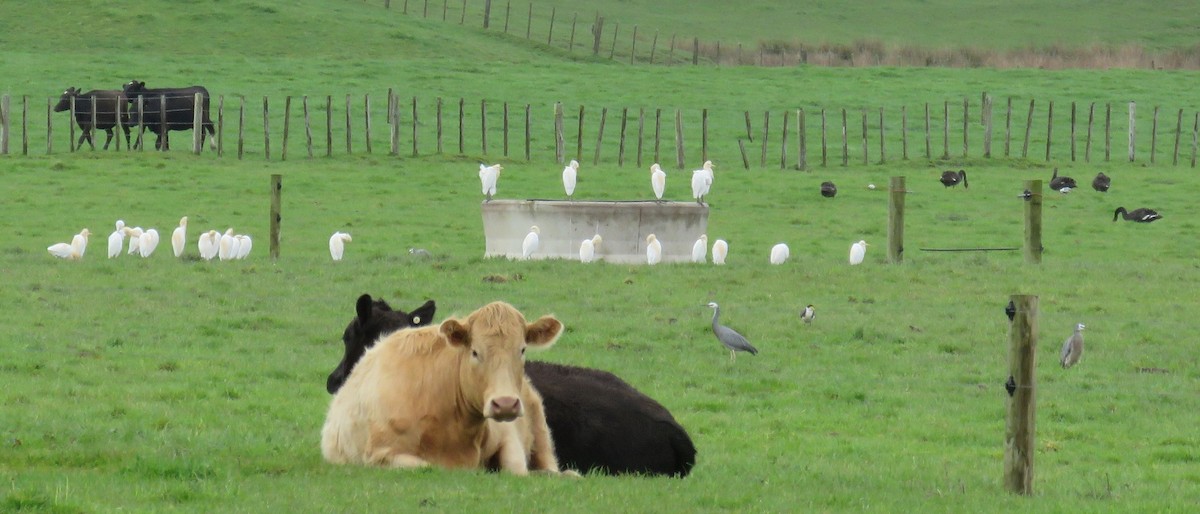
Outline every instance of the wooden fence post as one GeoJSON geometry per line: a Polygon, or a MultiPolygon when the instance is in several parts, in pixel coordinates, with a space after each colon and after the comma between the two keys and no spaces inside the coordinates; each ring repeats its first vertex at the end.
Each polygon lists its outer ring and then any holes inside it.
{"type": "Polygon", "coordinates": [[[70,99],[69,118],[68,124],[69,130],[68,132],[69,136],[69,152],[76,152],[75,135],[75,128],[77,117],[77,104],[76,106],[77,95],[71,95],[70,99]]]}
{"type": "Polygon", "coordinates": [[[766,167],[767,147],[769,138],[770,114],[770,110],[764,111],[763,134],[761,150],[760,167],[766,167]]]}
{"type": "Polygon", "coordinates": [[[631,65],[635,64],[636,48],[637,36],[638,26],[634,24],[632,39],[631,37],[631,42],[630,63],[631,65]]]}
{"type": "Polygon", "coordinates": [[[701,138],[701,148],[702,150],[701,161],[707,161],[708,160],[708,108],[702,109],[701,138]]]}
{"type": "Polygon", "coordinates": [[[827,167],[827,121],[826,112],[823,107],[820,112],[821,120],[821,159],[822,167],[827,167]]]}
{"type": "Polygon", "coordinates": [[[0,155],[7,155],[9,152],[9,144],[11,127],[10,118],[10,95],[6,94],[0,97],[0,155]]]}
{"type": "Polygon", "coordinates": [[[1129,102],[1128,107],[1128,117],[1129,121],[1128,126],[1128,158],[1129,162],[1135,162],[1136,118],[1136,102],[1129,102]]]}
{"type": "MultiPolygon", "coordinates": [[[[217,109],[218,113],[218,118],[216,126],[216,132],[214,136],[216,138],[217,156],[219,157],[223,156],[224,144],[223,146],[224,123],[224,112],[223,108],[224,104],[224,95],[218,95],[218,105],[217,109]]],[[[119,124],[119,116],[118,118],[118,126],[119,124]]]]}
{"type": "Polygon", "coordinates": [[[620,129],[619,134],[618,166],[623,167],[624,161],[627,120],[627,108],[622,108],[620,129]]]}
{"type": "Polygon", "coordinates": [[[418,100],[417,96],[413,96],[411,100],[412,118],[411,124],[412,126],[412,156],[415,157],[419,156],[419,146],[418,142],[419,136],[419,123],[418,100]]]}
{"type": "Polygon", "coordinates": [[[645,109],[640,107],[638,115],[637,144],[637,160],[636,165],[640,168],[643,162],[643,148],[645,113],[645,109]]]}
{"type": "Polygon", "coordinates": [[[1070,157],[1072,162],[1076,161],[1076,101],[1071,101],[1070,122],[1070,157]]]}
{"type": "Polygon", "coordinates": [[[1151,146],[1150,147],[1150,156],[1149,160],[1151,164],[1155,163],[1158,118],[1159,106],[1154,106],[1152,114],[1151,146]]]}
{"type": "Polygon", "coordinates": [[[1028,158],[1028,149],[1030,141],[1031,131],[1035,101],[1034,99],[1030,99],[1030,106],[1028,111],[1026,127],[1024,140],[1022,150],[1022,158],[1028,158]]]}
{"type": "Polygon", "coordinates": [[[332,95],[326,95],[326,134],[326,157],[332,157],[332,141],[333,137],[332,126],[332,95]]]}
{"type": "Polygon", "coordinates": [[[880,146],[880,164],[886,163],[885,138],[885,128],[884,111],[883,107],[879,107],[879,130],[880,140],[879,138],[880,146]]]}
{"type": "Polygon", "coordinates": [[[1013,98],[1009,96],[1007,100],[1005,127],[1005,131],[1004,154],[1005,158],[1010,156],[1010,154],[1012,108],[1013,98]]]}
{"type": "Polygon", "coordinates": [[[904,215],[904,208],[906,193],[905,176],[894,176],[890,178],[889,189],[888,218],[888,262],[892,264],[901,264],[903,259],[904,215]]]}
{"type": "Polygon", "coordinates": [[[53,139],[52,135],[53,123],[53,112],[54,100],[51,96],[47,102],[46,117],[47,121],[46,128],[47,126],[46,145],[46,155],[52,155],[52,147],[53,139]]]}
{"type": "Polygon", "coordinates": [[[753,142],[752,126],[751,118],[748,109],[744,113],[746,137],[749,141],[753,142]]]}
{"type": "Polygon", "coordinates": [[[310,113],[308,102],[308,95],[302,95],[302,108],[304,121],[306,142],[306,151],[309,159],[313,158],[313,142],[310,113]]]}
{"type": "Polygon", "coordinates": [[[1092,142],[1092,136],[1095,106],[1095,102],[1091,102],[1089,105],[1088,117],[1086,135],[1086,139],[1084,157],[1085,162],[1090,162],[1090,154],[1092,142]]]}
{"type": "Polygon", "coordinates": [[[528,6],[527,25],[526,38],[528,41],[531,37],[532,15],[533,6],[532,1],[528,6]]]}
{"type": "Polygon", "coordinates": [[[1046,149],[1046,161],[1050,161],[1051,157],[1052,139],[1053,117],[1053,107],[1054,103],[1051,99],[1048,103],[1048,117],[1047,126],[1046,149]]]}
{"type": "Polygon", "coordinates": [[[1182,127],[1183,109],[1179,109],[1177,117],[1177,123],[1175,133],[1175,137],[1172,162],[1173,165],[1178,165],[1179,151],[1181,137],[1182,127]]]}
{"type": "Polygon", "coordinates": [[[347,94],[345,102],[345,142],[347,155],[352,155],[352,117],[351,113],[352,109],[352,102],[351,95],[347,94]]]}
{"type": "MultiPolygon", "coordinates": [[[[204,109],[204,99],[202,93],[196,93],[193,98],[193,153],[199,155],[203,148],[202,141],[204,137],[203,119],[204,109]]],[[[164,130],[163,134],[165,139],[166,134],[164,130]]],[[[95,105],[93,102],[93,109],[95,105]]]]}
{"type": "Polygon", "coordinates": [[[963,104],[963,150],[962,157],[966,158],[968,156],[969,126],[969,101],[967,97],[964,97],[963,104]]]}
{"type": "Polygon", "coordinates": [[[364,125],[365,147],[366,153],[371,155],[372,151],[371,124],[371,114],[369,94],[364,94],[364,125]]]}
{"type": "Polygon", "coordinates": [[[802,108],[797,110],[797,118],[798,154],[798,162],[797,166],[799,170],[807,170],[806,124],[805,116],[805,112],[802,108]]]}
{"type": "Polygon", "coordinates": [[[281,191],[282,187],[280,174],[272,174],[270,178],[271,203],[270,208],[269,235],[269,250],[270,258],[274,261],[278,260],[280,252],[280,234],[281,212],[281,191]]]}
{"type": "Polygon", "coordinates": [[[672,34],[671,43],[670,42],[669,53],[667,62],[668,66],[669,66],[674,64],[673,59],[673,55],[675,47],[676,38],[676,34],[672,34]]]}
{"type": "Polygon", "coordinates": [[[597,137],[597,141],[594,156],[594,165],[598,165],[602,147],[602,142],[606,121],[607,107],[602,108],[597,137]]]}
{"type": "Polygon", "coordinates": [[[907,115],[906,106],[901,106],[901,127],[902,149],[902,160],[909,160],[908,151],[907,128],[907,115]]]}
{"type": "Polygon", "coordinates": [[[168,150],[167,124],[166,103],[167,98],[165,94],[161,94],[159,101],[159,124],[161,140],[161,144],[158,149],[164,152],[168,150]]]}
{"type": "Polygon", "coordinates": [[[929,104],[927,101],[924,105],[924,121],[925,143],[925,157],[927,160],[932,158],[931,155],[931,118],[930,113],[929,104]]]}
{"type": "Polygon", "coordinates": [[[583,136],[585,115],[585,105],[580,105],[579,113],[577,121],[577,136],[576,161],[582,161],[583,136]]]}
{"type": "Polygon", "coordinates": [[[780,163],[780,169],[785,170],[787,166],[787,154],[789,130],[789,121],[790,111],[784,109],[784,118],[782,124],[781,144],[780,163]]]}
{"type": "Polygon", "coordinates": [[[992,125],[993,111],[993,106],[992,97],[985,93],[984,100],[984,111],[982,114],[984,122],[984,128],[985,132],[984,139],[984,158],[991,158],[992,154],[993,124],[992,125]]]}
{"type": "MultiPolygon", "coordinates": [[[[270,159],[270,141],[268,97],[264,95],[263,100],[263,107],[262,111],[263,115],[264,139],[264,158],[269,161],[270,159]]],[[[139,100],[139,110],[141,110],[141,104],[139,100]]],[[[139,113],[139,120],[141,117],[139,113]]]]}
{"type": "Polygon", "coordinates": [[[660,163],[661,123],[661,115],[662,109],[657,107],[655,113],[654,136],[654,163],[660,163]]]}
{"type": "Polygon", "coordinates": [[[509,110],[507,102],[503,102],[502,107],[502,132],[503,154],[504,157],[508,157],[509,153],[509,110]]]}
{"type": "Polygon", "coordinates": [[[281,153],[281,160],[286,161],[289,135],[290,115],[291,96],[285,96],[285,107],[281,153]]]}
{"type": "Polygon", "coordinates": [[[485,0],[484,7],[483,23],[483,27],[485,30],[489,28],[490,20],[491,0],[485,0]]]}
{"type": "Polygon", "coordinates": [[[652,43],[649,60],[649,64],[652,65],[654,64],[654,59],[655,55],[658,36],[659,34],[657,30],[656,30],[652,40],[652,43]]]}
{"type": "Polygon", "coordinates": [[[435,115],[436,119],[435,123],[436,139],[436,153],[440,155],[444,152],[443,129],[443,101],[442,97],[437,97],[436,100],[435,115]]]}
{"type": "Polygon", "coordinates": [[[614,25],[614,29],[612,41],[610,48],[610,54],[609,58],[610,60],[614,59],[615,53],[615,47],[618,36],[619,30],[619,22],[614,25]]]}
{"type": "Polygon", "coordinates": [[[1036,407],[1035,394],[1036,380],[1035,376],[1038,333],[1038,297],[1030,295],[1011,295],[1011,301],[1016,311],[1010,330],[1009,375],[1006,386],[1010,392],[1007,412],[1004,467],[1004,481],[1006,489],[1017,494],[1033,495],[1033,474],[1035,447],[1036,407]]]}
{"type": "Polygon", "coordinates": [[[863,165],[865,166],[869,164],[868,131],[868,116],[867,109],[864,107],[861,114],[862,122],[861,146],[863,157],[863,165]]]}
{"type": "Polygon", "coordinates": [[[749,163],[745,148],[745,141],[740,138],[737,141],[742,159],[743,164],[745,169],[749,170],[749,163]]]}
{"type": "Polygon", "coordinates": [[[675,124],[676,134],[676,165],[678,169],[683,169],[685,165],[685,157],[683,131],[683,124],[681,110],[676,108],[675,124]]]}
{"type": "Polygon", "coordinates": [[[578,16],[577,11],[573,16],[572,20],[571,29],[568,48],[569,52],[573,53],[573,49],[576,32],[578,16]]]}
{"type": "Polygon", "coordinates": [[[1105,118],[1105,162],[1109,161],[1111,158],[1111,103],[1106,103],[1105,118]]]}
{"type": "Polygon", "coordinates": [[[245,97],[241,96],[239,100],[238,125],[238,136],[237,151],[238,159],[241,160],[244,155],[244,136],[245,114],[245,97]]]}
{"type": "Polygon", "coordinates": [[[399,99],[398,94],[393,97],[393,107],[389,123],[390,131],[389,130],[390,140],[390,150],[389,154],[395,156],[399,156],[400,132],[400,116],[399,99]]]}
{"type": "Polygon", "coordinates": [[[96,150],[95,141],[96,136],[97,138],[96,129],[98,115],[97,111],[98,105],[95,95],[91,96],[90,115],[91,127],[89,130],[89,134],[88,141],[90,146],[93,151],[96,150]]]}
{"type": "Polygon", "coordinates": [[[597,56],[600,50],[601,38],[603,30],[604,17],[597,15],[592,27],[593,45],[593,56],[597,56]]]}
{"type": "Polygon", "coordinates": [[[563,114],[561,102],[556,102],[554,106],[554,126],[555,148],[555,156],[557,164],[564,164],[564,158],[563,122],[563,114]]]}
{"type": "Polygon", "coordinates": [[[948,150],[949,146],[949,102],[944,100],[943,111],[943,152],[942,159],[949,159],[950,155],[948,150]]]}
{"type": "Polygon", "coordinates": [[[841,111],[842,117],[841,130],[842,152],[842,167],[848,166],[848,157],[849,159],[848,150],[847,127],[847,111],[844,107],[841,111]]]}
{"type": "Polygon", "coordinates": [[[1200,141],[1200,112],[1197,112],[1194,119],[1193,130],[1191,160],[1191,167],[1195,168],[1197,161],[1197,151],[1200,141]]]}
{"type": "Polygon", "coordinates": [[[547,45],[551,45],[556,14],[556,6],[552,6],[552,13],[550,19],[550,23],[547,40],[547,45]]]}
{"type": "Polygon", "coordinates": [[[531,160],[531,104],[527,104],[525,108],[525,147],[524,145],[525,153],[526,162],[531,160]]]}
{"type": "Polygon", "coordinates": [[[22,155],[28,155],[28,145],[29,141],[28,134],[29,133],[28,126],[29,100],[28,95],[22,95],[22,155]]]}
{"type": "Polygon", "coordinates": [[[460,97],[458,113],[458,154],[461,155],[465,154],[464,137],[465,102],[464,98],[460,97]]]}
{"type": "Polygon", "coordinates": [[[1025,215],[1024,248],[1025,262],[1032,264],[1040,264],[1043,250],[1042,241],[1042,180],[1029,180],[1024,182],[1025,188],[1029,193],[1029,197],[1025,199],[1024,211],[1025,215]]]}

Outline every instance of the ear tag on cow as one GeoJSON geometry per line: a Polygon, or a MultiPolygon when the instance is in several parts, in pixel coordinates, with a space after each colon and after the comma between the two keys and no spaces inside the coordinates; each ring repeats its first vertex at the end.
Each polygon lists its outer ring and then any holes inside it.
{"type": "Polygon", "coordinates": [[[415,326],[415,324],[419,324],[421,321],[421,320],[420,316],[413,316],[413,320],[412,322],[415,326]]]}

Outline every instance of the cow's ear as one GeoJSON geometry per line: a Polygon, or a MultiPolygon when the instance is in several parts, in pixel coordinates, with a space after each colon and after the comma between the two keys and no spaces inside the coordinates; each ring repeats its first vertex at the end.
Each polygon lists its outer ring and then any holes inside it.
{"type": "Polygon", "coordinates": [[[447,340],[451,345],[469,347],[471,342],[470,334],[467,328],[458,321],[454,319],[448,319],[441,324],[440,328],[440,332],[447,340]]]}
{"type": "Polygon", "coordinates": [[[546,348],[554,344],[563,331],[563,326],[561,322],[552,316],[547,315],[526,326],[526,343],[531,346],[546,348]]]}
{"type": "Polygon", "coordinates": [[[425,304],[409,313],[408,318],[411,325],[415,327],[424,326],[430,324],[436,312],[436,303],[432,300],[428,300],[425,304]]]}
{"type": "Polygon", "coordinates": [[[372,297],[368,294],[363,294],[358,299],[356,303],[356,312],[360,321],[365,323],[371,318],[373,301],[372,297]]]}

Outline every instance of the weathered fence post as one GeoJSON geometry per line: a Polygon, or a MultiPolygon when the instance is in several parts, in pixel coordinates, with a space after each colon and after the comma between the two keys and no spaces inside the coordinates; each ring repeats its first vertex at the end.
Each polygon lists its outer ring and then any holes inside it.
{"type": "Polygon", "coordinates": [[[925,159],[931,159],[931,120],[929,104],[927,101],[924,105],[924,122],[925,144],[925,159]]]}
{"type": "Polygon", "coordinates": [[[1085,162],[1090,162],[1090,153],[1092,142],[1092,135],[1094,116],[1095,102],[1091,102],[1089,105],[1088,120],[1087,122],[1086,139],[1084,157],[1085,162]]]}
{"type": "Polygon", "coordinates": [[[1105,111],[1105,162],[1109,161],[1111,158],[1111,104],[1106,102],[1105,111]]]}
{"type": "Polygon", "coordinates": [[[1157,135],[1158,115],[1159,110],[1158,106],[1154,106],[1152,116],[1151,144],[1150,149],[1150,156],[1149,160],[1151,164],[1155,163],[1157,135]]]}
{"type": "Polygon", "coordinates": [[[1028,149],[1030,141],[1031,131],[1035,101],[1034,99],[1031,99],[1027,117],[1027,121],[1026,125],[1025,134],[1022,150],[1022,158],[1028,158],[1028,149]]]}
{"type": "Polygon", "coordinates": [[[464,98],[460,97],[458,113],[458,154],[462,156],[465,152],[464,139],[465,100],[464,98]]]}
{"type": "Polygon", "coordinates": [[[907,115],[906,106],[901,106],[901,127],[902,149],[902,160],[908,160],[908,150],[907,127],[907,115]]]}
{"type": "Polygon", "coordinates": [[[1200,112],[1196,112],[1193,127],[1191,161],[1191,167],[1195,168],[1197,160],[1197,151],[1200,141],[1200,112]]]}
{"type": "Polygon", "coordinates": [[[245,104],[245,97],[241,96],[239,101],[238,122],[237,154],[240,161],[243,157],[244,153],[245,104]]]}
{"type": "Polygon", "coordinates": [[[281,160],[286,162],[289,135],[290,115],[291,96],[285,96],[285,106],[281,152],[281,160]]]}
{"type": "Polygon", "coordinates": [[[842,152],[842,167],[848,166],[848,157],[849,159],[848,150],[847,127],[847,111],[844,107],[841,111],[842,117],[841,130],[842,152]]]}
{"type": "Polygon", "coordinates": [[[332,126],[332,96],[327,94],[326,101],[326,142],[326,157],[332,157],[332,141],[333,137],[332,126]]]}
{"type": "Polygon", "coordinates": [[[509,153],[509,111],[507,102],[502,102],[502,132],[503,154],[504,157],[508,157],[509,153]]]}
{"type": "Polygon", "coordinates": [[[598,164],[602,148],[602,142],[606,121],[607,107],[602,108],[597,137],[597,141],[594,156],[594,160],[593,164],[598,164]]]}
{"type": "Polygon", "coordinates": [[[683,127],[682,114],[680,109],[677,109],[675,118],[676,138],[676,165],[678,169],[683,169],[685,165],[685,157],[683,131],[683,127]]]}
{"type": "Polygon", "coordinates": [[[619,166],[623,167],[624,161],[627,118],[627,108],[622,107],[621,120],[619,135],[618,167],[619,166]]]}
{"type": "Polygon", "coordinates": [[[820,112],[821,120],[821,161],[822,167],[827,167],[827,121],[826,112],[823,107],[820,112]]]}
{"type": "Polygon", "coordinates": [[[950,156],[949,151],[949,106],[948,100],[944,101],[943,110],[943,152],[942,159],[949,159],[950,156]]]}
{"type": "Polygon", "coordinates": [[[556,14],[556,6],[552,6],[552,13],[550,19],[550,23],[547,40],[547,45],[550,45],[552,41],[553,31],[555,22],[556,14]]]}
{"type": "Polygon", "coordinates": [[[637,149],[636,165],[640,168],[643,162],[643,148],[645,113],[644,108],[640,107],[638,112],[637,149]]]}
{"type": "Polygon", "coordinates": [[[701,130],[701,148],[702,150],[701,161],[708,161],[708,108],[702,109],[701,130]]]}
{"type": "Polygon", "coordinates": [[[889,189],[888,218],[888,263],[899,264],[903,261],[904,211],[905,197],[907,193],[904,176],[894,176],[890,178],[889,189]]]}
{"type": "Polygon", "coordinates": [[[352,154],[352,102],[351,95],[347,94],[345,101],[345,142],[347,155],[352,154]]]}
{"type": "Polygon", "coordinates": [[[886,163],[885,123],[884,116],[884,111],[883,107],[879,107],[879,119],[880,151],[880,164],[886,163]]]}
{"type": "Polygon", "coordinates": [[[52,118],[54,102],[53,98],[48,98],[46,113],[47,125],[46,123],[47,130],[46,141],[47,145],[46,150],[46,154],[48,155],[52,154],[52,145],[53,139],[52,135],[53,123],[53,116],[52,118]]]}
{"type": "Polygon", "coordinates": [[[7,155],[9,152],[10,128],[10,96],[6,94],[0,97],[0,155],[7,155]]]}
{"type": "Polygon", "coordinates": [[[573,49],[577,26],[578,16],[577,11],[573,16],[572,20],[571,29],[568,47],[569,52],[573,53],[573,49]]]}
{"type": "Polygon", "coordinates": [[[739,137],[737,141],[743,163],[744,169],[749,169],[749,163],[745,148],[745,141],[739,137]]]}
{"type": "Polygon", "coordinates": [[[610,48],[610,54],[609,58],[610,60],[614,59],[615,53],[615,47],[617,40],[619,29],[619,22],[614,25],[614,29],[612,41],[610,48]]]}
{"type": "Polygon", "coordinates": [[[805,119],[805,112],[802,108],[797,110],[797,120],[798,154],[798,162],[797,166],[799,170],[807,170],[806,120],[805,119]]]}
{"type": "Polygon", "coordinates": [[[746,138],[753,143],[752,124],[750,114],[748,110],[744,111],[744,115],[746,134],[746,138]]]}
{"type": "Polygon", "coordinates": [[[1053,100],[1048,101],[1048,114],[1046,142],[1046,162],[1051,159],[1052,138],[1053,118],[1053,100]]]}
{"type": "Polygon", "coordinates": [[[766,167],[767,147],[769,139],[770,111],[764,111],[763,134],[761,150],[760,167],[766,167]]]}
{"type": "Polygon", "coordinates": [[[1072,162],[1076,161],[1076,101],[1071,101],[1070,122],[1070,148],[1071,160],[1072,162]]]}
{"type": "MultiPolygon", "coordinates": [[[[270,132],[269,128],[270,126],[269,121],[268,96],[263,96],[263,107],[262,111],[264,132],[263,131],[264,139],[264,156],[266,160],[270,160],[270,132]]],[[[141,104],[139,100],[139,110],[141,110],[141,104]]]]}
{"type": "Polygon", "coordinates": [[[1136,128],[1136,102],[1129,102],[1128,109],[1128,117],[1129,121],[1128,126],[1128,159],[1131,163],[1135,161],[1135,150],[1136,128]]]}
{"type": "Polygon", "coordinates": [[[524,145],[525,153],[525,157],[526,161],[531,160],[531,104],[527,104],[525,108],[525,147],[524,145]]]}
{"type": "Polygon", "coordinates": [[[603,30],[604,17],[597,15],[592,27],[593,43],[593,55],[597,56],[600,50],[601,38],[603,30]]]}
{"type": "Polygon", "coordinates": [[[963,105],[963,151],[962,155],[964,158],[968,156],[969,128],[969,99],[964,96],[963,105]]]}
{"type": "Polygon", "coordinates": [[[218,105],[217,109],[218,113],[218,119],[216,125],[216,131],[214,135],[216,139],[216,148],[218,157],[222,157],[224,149],[223,141],[224,127],[224,113],[223,109],[224,105],[224,95],[218,95],[218,105]]]}
{"type": "Polygon", "coordinates": [[[556,102],[554,106],[554,126],[555,148],[556,163],[563,164],[564,160],[563,120],[562,102],[556,102]]]}
{"type": "Polygon", "coordinates": [[[863,165],[865,166],[869,164],[868,123],[868,113],[866,108],[864,107],[861,114],[862,122],[861,146],[863,157],[863,165]]]}
{"type": "Polygon", "coordinates": [[[302,95],[302,107],[306,140],[306,151],[309,159],[313,158],[313,140],[311,126],[310,112],[308,102],[308,95],[302,95]]]}
{"type": "Polygon", "coordinates": [[[578,161],[582,161],[583,136],[585,115],[585,105],[580,105],[579,113],[577,121],[577,142],[576,155],[575,159],[578,161]]]}
{"type": "Polygon", "coordinates": [[[1181,137],[1182,127],[1183,109],[1179,109],[1177,117],[1177,123],[1176,127],[1172,163],[1174,165],[1178,165],[1179,150],[1181,137]]]}
{"type": "Polygon", "coordinates": [[[364,125],[365,149],[367,154],[372,154],[371,120],[370,98],[369,94],[364,94],[364,125]]]}
{"type": "Polygon", "coordinates": [[[167,124],[166,95],[160,95],[159,106],[159,135],[161,138],[161,143],[158,149],[164,152],[168,150],[168,137],[167,124]]]}
{"type": "Polygon", "coordinates": [[[419,154],[419,146],[418,142],[419,136],[418,100],[416,96],[413,96],[411,101],[412,117],[412,156],[417,157],[419,154]]]}
{"type": "Polygon", "coordinates": [[[1010,329],[1009,375],[1006,385],[1009,395],[1006,426],[1004,468],[1004,481],[1006,489],[1014,493],[1025,495],[1033,495],[1033,474],[1035,447],[1036,408],[1035,393],[1036,380],[1035,376],[1038,333],[1038,297],[1030,295],[1011,295],[1011,301],[1016,310],[1010,329]]]}
{"type": "Polygon", "coordinates": [[[654,163],[660,163],[661,124],[661,116],[662,108],[656,108],[655,114],[654,137],[654,163]]]}
{"type": "Polygon", "coordinates": [[[1010,156],[1010,154],[1012,108],[1013,98],[1009,96],[1007,100],[1005,127],[1005,131],[1004,154],[1005,158],[1010,156]]]}
{"type": "Polygon", "coordinates": [[[649,64],[652,65],[654,64],[654,59],[655,55],[658,36],[658,31],[656,30],[652,40],[652,44],[649,59],[649,64]]]}
{"type": "Polygon", "coordinates": [[[400,132],[400,112],[398,95],[393,95],[392,108],[389,119],[389,134],[390,138],[389,145],[389,154],[395,156],[399,156],[400,132]]]}
{"type": "Polygon", "coordinates": [[[95,146],[96,128],[98,115],[97,111],[98,107],[95,94],[90,99],[91,103],[90,108],[90,115],[91,127],[88,133],[88,141],[90,146],[93,151],[97,148],[95,146]]]}
{"type": "Polygon", "coordinates": [[[993,106],[992,97],[984,93],[984,107],[982,115],[984,122],[984,158],[991,158],[992,154],[993,124],[992,125],[993,113],[993,106]]]}
{"type": "MultiPolygon", "coordinates": [[[[204,99],[202,93],[196,93],[193,98],[193,153],[199,155],[203,148],[204,129],[203,125],[204,103],[204,99]]],[[[166,134],[164,130],[164,140],[166,134]]]]}
{"type": "Polygon", "coordinates": [[[436,100],[435,114],[436,120],[435,122],[436,126],[436,153],[440,155],[443,153],[444,146],[443,139],[443,117],[442,115],[443,101],[442,97],[437,97],[436,100]]]}
{"type": "Polygon", "coordinates": [[[75,128],[77,117],[77,106],[76,104],[77,96],[71,94],[69,110],[70,116],[68,121],[69,147],[70,152],[76,152],[75,135],[75,128]]]}
{"type": "Polygon", "coordinates": [[[780,169],[785,170],[787,166],[787,154],[789,130],[789,121],[790,111],[784,109],[784,118],[782,124],[781,144],[780,163],[780,169]]]}
{"type": "Polygon", "coordinates": [[[694,37],[693,45],[692,64],[694,65],[698,65],[699,50],[699,46],[698,37],[694,37]]]}
{"type": "Polygon", "coordinates": [[[28,155],[28,132],[29,134],[28,125],[29,99],[28,95],[22,95],[22,155],[28,155]]]}
{"type": "Polygon", "coordinates": [[[274,262],[278,259],[280,252],[280,234],[281,212],[281,191],[282,187],[280,174],[271,174],[270,181],[271,199],[269,229],[269,251],[270,257],[274,262]]]}
{"type": "Polygon", "coordinates": [[[483,23],[483,27],[485,30],[489,28],[490,20],[491,0],[485,0],[484,7],[483,23]]]}
{"type": "Polygon", "coordinates": [[[1025,200],[1024,212],[1025,216],[1024,247],[1025,262],[1032,264],[1040,264],[1043,250],[1042,241],[1042,180],[1026,180],[1024,184],[1029,195],[1025,200]]]}

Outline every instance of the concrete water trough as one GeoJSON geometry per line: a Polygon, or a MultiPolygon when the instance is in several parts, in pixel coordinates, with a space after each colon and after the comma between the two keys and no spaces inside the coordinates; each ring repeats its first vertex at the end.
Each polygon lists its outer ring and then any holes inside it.
{"type": "Polygon", "coordinates": [[[646,236],[654,233],[662,246],[662,262],[690,262],[692,246],[700,235],[707,232],[708,207],[694,202],[509,200],[492,200],[481,205],[485,237],[485,257],[522,258],[522,242],[533,225],[539,226],[540,249],[530,258],[539,259],[566,259],[577,260],[580,243],[598,233],[602,238],[602,243],[596,250],[596,259],[613,263],[646,264],[646,236]]]}

